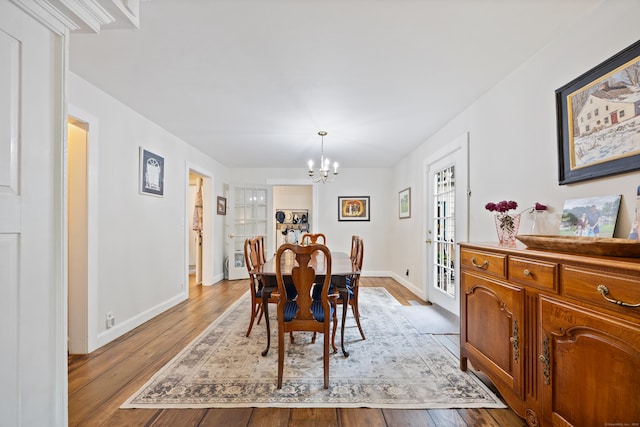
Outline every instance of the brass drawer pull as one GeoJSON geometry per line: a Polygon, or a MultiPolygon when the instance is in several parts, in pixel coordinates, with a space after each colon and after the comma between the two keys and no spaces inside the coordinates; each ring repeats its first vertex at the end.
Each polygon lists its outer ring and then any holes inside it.
{"type": "Polygon", "coordinates": [[[532,275],[533,274],[529,271],[531,270],[525,269],[523,273],[525,277],[526,276],[527,277],[531,277],[532,275]]]}
{"type": "Polygon", "coordinates": [[[476,259],[474,256],[471,260],[472,265],[475,267],[479,268],[484,269],[488,268],[489,262],[488,260],[485,260],[482,265],[477,264],[476,259]]]}
{"type": "Polygon", "coordinates": [[[630,307],[635,308],[640,307],[640,303],[636,304],[627,303],[607,297],[607,294],[609,294],[609,289],[604,285],[601,284],[597,286],[597,290],[602,296],[605,300],[614,304],[626,307],[630,307]]]}

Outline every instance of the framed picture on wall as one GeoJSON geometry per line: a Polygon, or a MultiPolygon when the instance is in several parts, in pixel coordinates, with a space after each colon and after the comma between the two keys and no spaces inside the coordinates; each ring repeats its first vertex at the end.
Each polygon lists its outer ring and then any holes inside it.
{"type": "Polygon", "coordinates": [[[370,196],[362,196],[360,197],[338,197],[338,208],[339,210],[338,221],[370,221],[370,196]]]}
{"type": "Polygon", "coordinates": [[[225,197],[217,196],[217,214],[220,215],[226,215],[227,205],[227,200],[225,197]]]}
{"type": "Polygon", "coordinates": [[[411,214],[411,188],[409,187],[399,192],[399,218],[401,219],[410,218],[411,214]]]}
{"type": "Polygon", "coordinates": [[[562,87],[556,90],[557,130],[558,137],[559,185],[618,174],[640,169],[640,95],[640,40],[562,87]]]}
{"type": "Polygon", "coordinates": [[[165,172],[164,158],[140,147],[139,152],[139,159],[140,163],[139,168],[139,190],[141,194],[143,194],[162,197],[164,193],[164,170],[165,172]]]}

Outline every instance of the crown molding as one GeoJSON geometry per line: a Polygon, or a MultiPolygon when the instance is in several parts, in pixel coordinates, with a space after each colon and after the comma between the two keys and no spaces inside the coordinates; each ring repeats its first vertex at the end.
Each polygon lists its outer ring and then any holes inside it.
{"type": "Polygon", "coordinates": [[[139,29],[139,0],[10,0],[15,4],[40,21],[47,24],[51,28],[61,33],[67,30],[73,32],[98,33],[104,29],[139,29]]]}

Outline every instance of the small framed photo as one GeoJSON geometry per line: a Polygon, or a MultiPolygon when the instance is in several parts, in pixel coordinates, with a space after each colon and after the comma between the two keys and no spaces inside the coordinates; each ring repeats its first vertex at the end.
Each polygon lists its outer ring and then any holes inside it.
{"type": "Polygon", "coordinates": [[[564,206],[559,232],[558,235],[565,235],[612,238],[614,234],[620,205],[621,195],[610,195],[612,196],[592,197],[566,200],[564,206]]]}
{"type": "Polygon", "coordinates": [[[217,214],[220,215],[226,215],[227,204],[227,200],[225,197],[217,196],[217,214]]]}
{"type": "Polygon", "coordinates": [[[163,197],[164,191],[164,170],[165,172],[164,158],[140,147],[139,152],[139,159],[140,163],[139,168],[139,190],[141,194],[163,197]]]}
{"type": "Polygon", "coordinates": [[[399,192],[399,219],[411,218],[411,188],[409,187],[399,192]]]}
{"type": "Polygon", "coordinates": [[[339,211],[338,216],[339,221],[370,221],[370,196],[362,196],[360,197],[338,197],[338,207],[339,211]]]}

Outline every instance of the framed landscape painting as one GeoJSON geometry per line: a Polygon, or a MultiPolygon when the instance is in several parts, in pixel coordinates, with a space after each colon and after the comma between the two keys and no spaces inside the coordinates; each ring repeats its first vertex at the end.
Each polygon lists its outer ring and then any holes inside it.
{"type": "Polygon", "coordinates": [[[618,174],[640,169],[640,40],[562,87],[556,90],[557,129],[558,137],[559,185],[618,174]]]}
{"type": "Polygon", "coordinates": [[[410,218],[411,214],[411,191],[410,187],[399,192],[399,218],[402,219],[406,218],[410,218]]]}
{"type": "Polygon", "coordinates": [[[565,202],[560,226],[559,235],[568,235],[594,237],[606,237],[610,238],[614,235],[621,198],[620,194],[611,196],[595,197],[565,200],[565,202]]]}
{"type": "Polygon", "coordinates": [[[338,197],[338,208],[339,210],[338,221],[370,221],[370,196],[363,196],[361,197],[338,197]]]}

